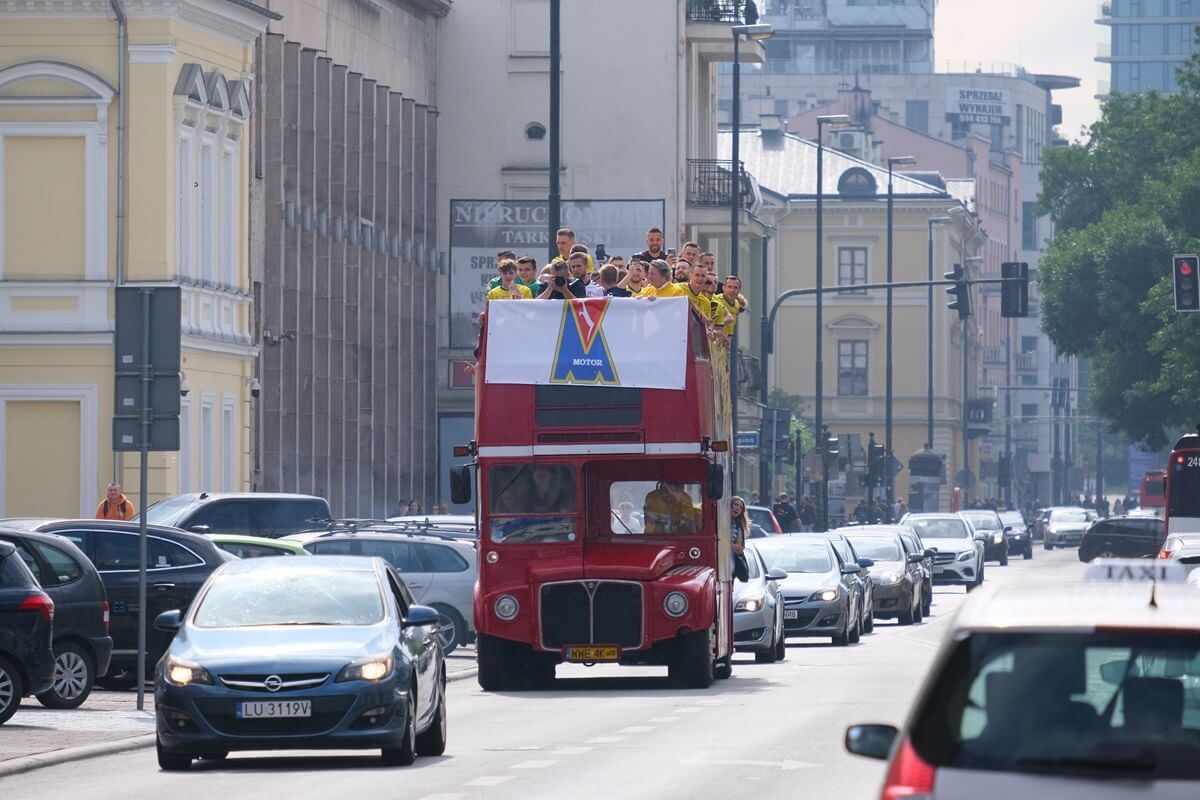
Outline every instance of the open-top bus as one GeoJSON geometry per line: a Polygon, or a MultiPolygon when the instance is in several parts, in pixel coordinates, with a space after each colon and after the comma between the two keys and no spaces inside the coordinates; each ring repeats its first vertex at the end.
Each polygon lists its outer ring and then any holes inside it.
{"type": "Polygon", "coordinates": [[[451,471],[451,489],[455,502],[466,502],[474,487],[479,524],[479,574],[474,603],[480,686],[486,691],[549,683],[562,662],[666,665],[673,680],[696,688],[730,674],[732,652],[732,569],[727,486],[729,384],[727,347],[712,341],[706,327],[684,298],[646,300],[594,298],[568,301],[490,302],[485,316],[476,375],[476,436],[466,449],[475,463],[451,471]]]}
{"type": "Polygon", "coordinates": [[[1196,432],[1183,435],[1175,444],[1170,455],[1166,474],[1165,535],[1194,533],[1200,533],[1200,425],[1196,432]]]}

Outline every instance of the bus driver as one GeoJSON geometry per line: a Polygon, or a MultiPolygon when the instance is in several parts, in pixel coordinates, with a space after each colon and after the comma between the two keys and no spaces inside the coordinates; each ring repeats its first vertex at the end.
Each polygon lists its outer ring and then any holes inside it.
{"type": "Polygon", "coordinates": [[[701,510],[694,505],[691,497],[679,482],[660,481],[655,490],[646,495],[644,506],[645,534],[692,532],[698,531],[701,510]]]}

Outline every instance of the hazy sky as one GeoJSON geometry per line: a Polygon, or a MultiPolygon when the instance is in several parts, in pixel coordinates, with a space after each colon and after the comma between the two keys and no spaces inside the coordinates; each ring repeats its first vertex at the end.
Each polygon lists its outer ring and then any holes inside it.
{"type": "Polygon", "coordinates": [[[1054,92],[1055,100],[1063,106],[1064,120],[1058,131],[1069,140],[1078,140],[1080,128],[1093,122],[1098,117],[1097,80],[1109,78],[1109,65],[1095,62],[1097,41],[1107,38],[1109,29],[1095,24],[1098,0],[939,0],[935,22],[935,57],[938,71],[947,70],[946,62],[952,62],[952,69],[962,69],[962,63],[1008,63],[1020,65],[1032,72],[1070,75],[1082,79],[1079,88],[1054,92]]]}

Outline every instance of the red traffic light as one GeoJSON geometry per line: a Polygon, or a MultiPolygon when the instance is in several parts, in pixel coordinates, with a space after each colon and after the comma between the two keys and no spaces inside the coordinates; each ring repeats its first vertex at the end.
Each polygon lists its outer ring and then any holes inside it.
{"type": "Polygon", "coordinates": [[[1190,262],[1184,261],[1180,263],[1179,270],[1180,274],[1185,276],[1189,276],[1193,274],[1194,270],[1193,266],[1190,262]]]}

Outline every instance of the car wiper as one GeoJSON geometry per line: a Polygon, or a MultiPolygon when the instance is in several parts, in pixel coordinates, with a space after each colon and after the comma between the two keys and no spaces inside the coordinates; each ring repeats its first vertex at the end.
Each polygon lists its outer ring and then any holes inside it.
{"type": "Polygon", "coordinates": [[[1128,772],[1151,772],[1157,767],[1157,758],[1149,751],[1140,751],[1129,755],[1115,755],[1107,757],[1101,757],[1094,755],[1084,756],[1032,757],[1017,759],[1016,764],[1029,766],[1067,767],[1094,770],[1128,772]]]}

